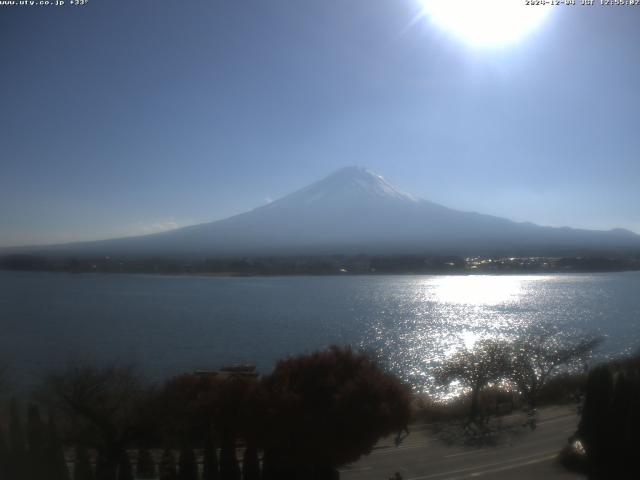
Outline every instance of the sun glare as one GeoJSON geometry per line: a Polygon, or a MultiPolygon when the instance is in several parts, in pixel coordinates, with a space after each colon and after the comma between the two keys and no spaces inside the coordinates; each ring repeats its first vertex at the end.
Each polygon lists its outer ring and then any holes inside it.
{"type": "Polygon", "coordinates": [[[499,276],[482,276],[458,276],[444,277],[435,282],[434,294],[439,302],[450,304],[495,305],[517,301],[523,295],[525,282],[533,277],[499,276]]]}
{"type": "Polygon", "coordinates": [[[513,43],[532,31],[541,24],[550,11],[549,7],[544,5],[526,6],[524,0],[419,0],[423,8],[422,16],[427,18],[438,27],[474,46],[498,46],[513,43]]]}

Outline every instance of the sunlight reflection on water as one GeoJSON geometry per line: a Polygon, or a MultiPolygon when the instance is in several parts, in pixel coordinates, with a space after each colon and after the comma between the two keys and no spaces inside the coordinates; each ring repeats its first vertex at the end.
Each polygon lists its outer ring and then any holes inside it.
{"type": "Polygon", "coordinates": [[[544,281],[546,277],[498,276],[453,276],[451,277],[431,278],[424,281],[425,299],[432,300],[445,304],[470,305],[478,306],[517,302],[525,292],[524,283],[532,281],[544,281]]]}
{"type": "MultiPolygon", "coordinates": [[[[419,388],[423,385],[433,385],[432,371],[436,366],[462,348],[472,348],[480,339],[495,338],[513,338],[543,324],[537,314],[536,303],[544,302],[554,277],[541,275],[537,276],[450,276],[417,278],[406,286],[406,293],[398,301],[400,314],[392,321],[384,318],[374,324],[362,345],[374,350],[389,364],[390,368],[419,388]]],[[[442,395],[442,391],[430,388],[431,393],[442,395]]]]}

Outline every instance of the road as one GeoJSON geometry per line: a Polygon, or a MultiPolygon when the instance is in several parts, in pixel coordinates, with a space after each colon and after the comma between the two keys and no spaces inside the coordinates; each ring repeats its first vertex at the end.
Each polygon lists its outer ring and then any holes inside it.
{"type": "MultiPolygon", "coordinates": [[[[567,407],[551,407],[540,411],[537,430],[520,429],[513,432],[495,446],[475,447],[447,445],[425,425],[412,425],[411,434],[396,448],[393,437],[385,439],[378,444],[372,453],[359,461],[341,470],[341,480],[388,480],[395,472],[399,472],[404,480],[451,480],[475,478],[532,480],[579,479],[584,477],[565,471],[558,463],[556,457],[561,448],[567,444],[567,438],[575,431],[578,420],[575,410],[567,407]]],[[[517,417],[511,417],[512,421],[516,421],[517,417]]]]}

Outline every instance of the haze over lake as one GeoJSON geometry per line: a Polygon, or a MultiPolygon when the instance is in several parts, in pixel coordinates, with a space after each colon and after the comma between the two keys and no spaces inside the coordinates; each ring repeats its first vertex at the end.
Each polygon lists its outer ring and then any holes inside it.
{"type": "Polygon", "coordinates": [[[418,386],[428,378],[430,368],[458,349],[486,336],[511,336],[541,325],[554,325],[562,334],[601,333],[607,336],[602,353],[635,351],[640,343],[640,295],[640,272],[588,274],[473,276],[411,276],[277,277],[230,278],[36,273],[0,272],[0,316],[3,325],[0,346],[5,361],[10,361],[14,375],[29,381],[48,369],[81,360],[100,362],[135,362],[155,379],[198,368],[214,369],[233,362],[255,363],[261,372],[268,372],[279,358],[336,344],[349,344],[379,351],[391,362],[392,369],[418,386]]]}

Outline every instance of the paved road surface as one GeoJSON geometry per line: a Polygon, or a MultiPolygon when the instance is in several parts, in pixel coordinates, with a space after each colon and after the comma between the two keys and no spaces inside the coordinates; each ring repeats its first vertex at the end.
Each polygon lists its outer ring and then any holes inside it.
{"type": "Polygon", "coordinates": [[[528,480],[533,479],[553,480],[558,479],[579,479],[584,477],[567,472],[558,464],[556,457],[561,448],[567,444],[567,439],[575,430],[578,419],[574,409],[563,407],[552,407],[541,411],[537,429],[531,432],[523,429],[516,435],[509,436],[497,446],[481,447],[447,446],[424,426],[413,426],[412,432],[398,448],[394,446],[393,438],[383,439],[370,455],[341,470],[341,480],[387,480],[396,472],[400,472],[404,480],[447,480],[475,478],[528,480]]]}

